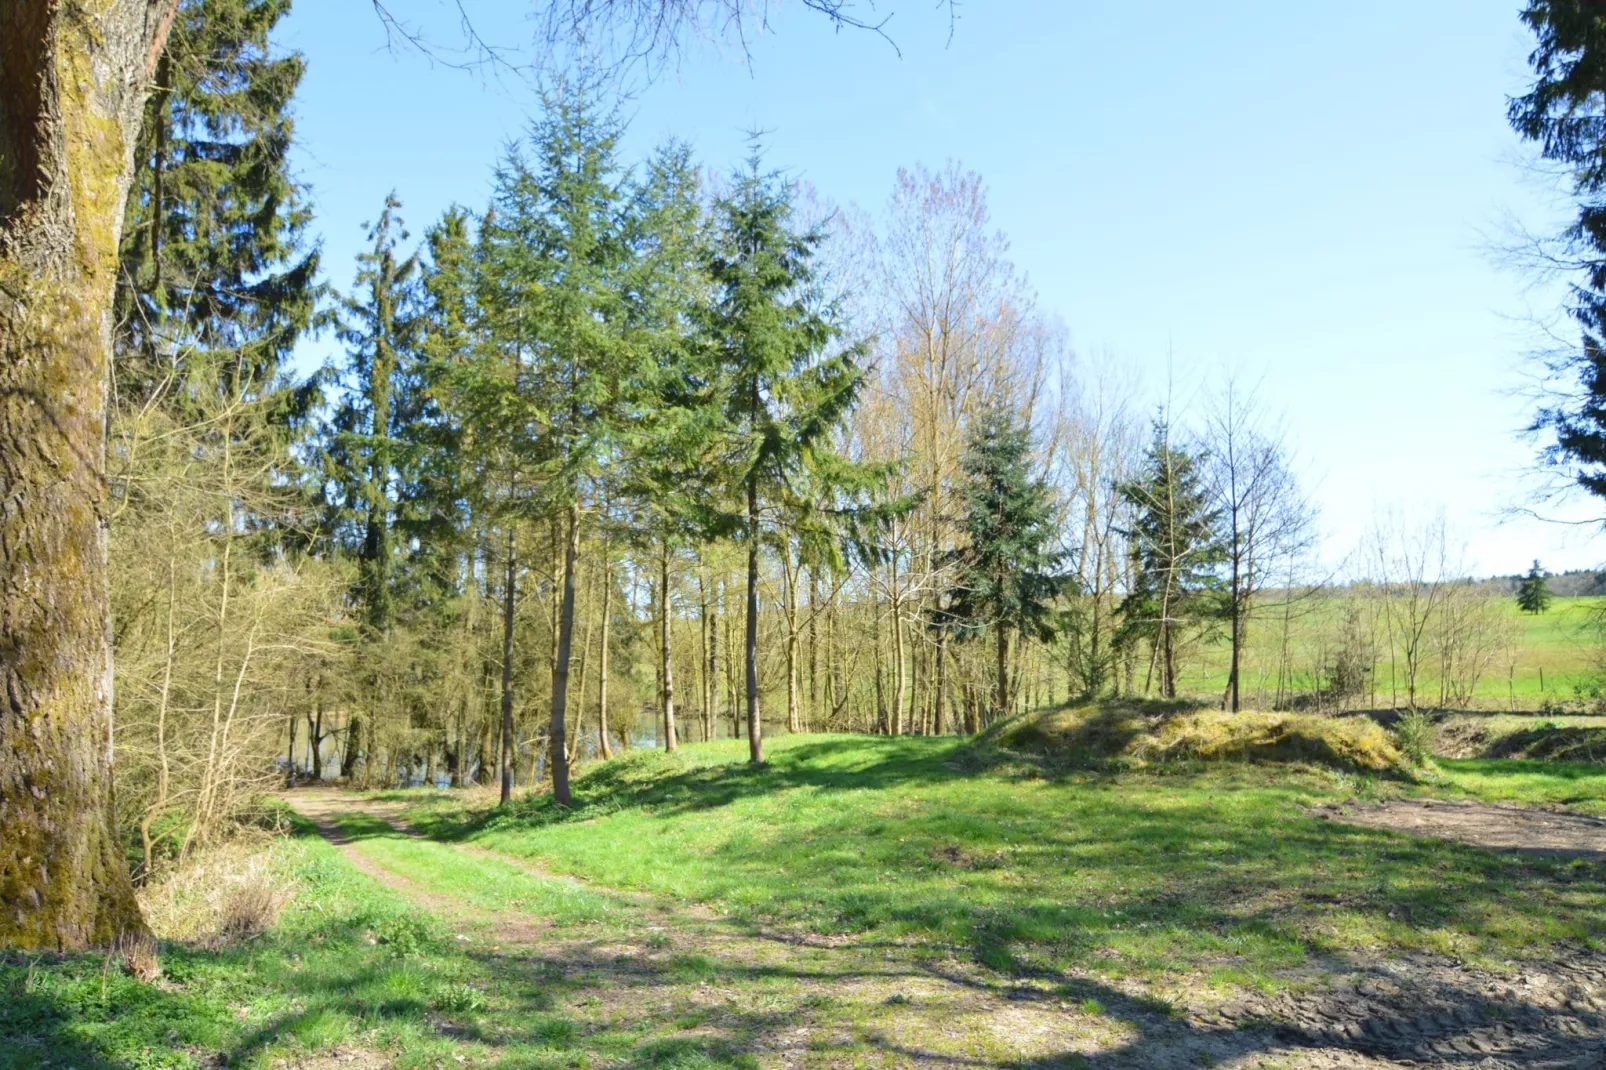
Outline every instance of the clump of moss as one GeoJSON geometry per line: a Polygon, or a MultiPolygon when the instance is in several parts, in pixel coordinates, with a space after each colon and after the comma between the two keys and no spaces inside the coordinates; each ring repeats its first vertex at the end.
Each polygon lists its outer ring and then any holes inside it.
{"type": "Polygon", "coordinates": [[[1337,718],[1294,713],[1223,712],[1183,703],[1110,701],[1018,715],[996,725],[976,741],[979,750],[1034,757],[1052,766],[1095,767],[1139,766],[1187,761],[1236,761],[1316,765],[1347,771],[1410,777],[1409,764],[1384,729],[1367,718],[1337,718]]]}

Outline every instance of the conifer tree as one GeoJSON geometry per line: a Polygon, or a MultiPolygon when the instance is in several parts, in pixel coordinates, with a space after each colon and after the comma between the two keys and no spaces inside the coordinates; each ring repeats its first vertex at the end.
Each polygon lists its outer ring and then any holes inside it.
{"type": "Polygon", "coordinates": [[[663,608],[671,605],[671,565],[678,546],[730,533],[729,516],[712,505],[721,489],[713,452],[723,417],[712,387],[717,371],[705,329],[711,296],[708,266],[708,227],[699,175],[688,146],[672,141],[655,152],[635,193],[633,216],[638,257],[633,282],[636,328],[646,356],[630,402],[630,435],[621,445],[623,465],[617,491],[628,504],[634,539],[657,560],[659,713],[667,750],[678,746],[670,620],[663,608]]]}
{"type": "Polygon", "coordinates": [[[1553,464],[1572,466],[1568,477],[1592,495],[1606,496],[1606,292],[1606,128],[1602,104],[1606,97],[1606,23],[1597,0],[1530,0],[1521,16],[1537,40],[1529,61],[1535,76],[1530,92],[1509,101],[1508,118],[1515,131],[1538,146],[1541,156],[1568,176],[1577,206],[1576,219],[1563,233],[1556,249],[1547,251],[1546,270],[1558,262],[1576,265],[1580,278],[1570,289],[1569,311],[1581,330],[1578,347],[1558,360],[1555,370],[1574,379],[1559,402],[1539,410],[1532,429],[1552,432],[1555,438],[1545,454],[1553,464]]]}
{"type": "MultiPolygon", "coordinates": [[[[482,442],[501,456],[507,473],[500,490],[506,516],[544,514],[561,520],[564,542],[548,746],[556,800],[566,805],[569,798],[565,725],[575,612],[575,580],[584,508],[619,433],[632,383],[638,381],[644,351],[634,338],[630,284],[635,255],[631,236],[628,178],[616,160],[619,121],[601,109],[585,87],[566,84],[544,98],[544,110],[524,144],[510,153],[498,172],[492,210],[486,217],[481,255],[481,303],[488,311],[489,346],[457,382],[482,442]]],[[[510,649],[511,618],[505,608],[505,649],[510,649]]],[[[508,585],[516,571],[509,558],[508,585]]]]}
{"type": "Polygon", "coordinates": [[[1517,594],[1517,604],[1522,611],[1536,615],[1546,612],[1551,605],[1552,595],[1548,585],[1548,575],[1542,568],[1537,558],[1528,573],[1521,580],[1517,594]]]}
{"type": "Polygon", "coordinates": [[[1177,697],[1177,647],[1183,630],[1220,616],[1218,567],[1224,556],[1218,529],[1219,512],[1211,507],[1198,455],[1173,441],[1168,417],[1164,414],[1154,422],[1153,437],[1139,473],[1119,488],[1135,513],[1132,529],[1126,533],[1133,557],[1134,581],[1119,610],[1123,621],[1118,641],[1129,643],[1141,637],[1149,640],[1151,652],[1148,680],[1159,670],[1162,697],[1177,697]]]}
{"type": "MultiPolygon", "coordinates": [[[[274,382],[297,341],[311,325],[322,290],[316,281],[318,255],[305,236],[312,216],[288,162],[294,128],[291,105],[305,68],[300,55],[275,53],[269,37],[290,9],[290,0],[189,0],[181,5],[155,78],[135,152],[136,169],[126,208],[115,309],[118,325],[118,389],[131,401],[176,388],[173,381],[198,354],[228,352],[238,357],[249,381],[274,382]]],[[[283,401],[304,414],[313,396],[285,394],[283,401]]]]}
{"type": "Polygon", "coordinates": [[[762,526],[761,502],[780,496],[792,474],[823,450],[857,398],[862,380],[860,344],[840,345],[842,329],[820,297],[814,260],[824,235],[818,228],[798,230],[794,221],[795,187],[775,172],[764,170],[761,152],[755,151],[727,194],[715,206],[715,245],[709,268],[716,292],[708,326],[718,353],[721,401],[728,430],[728,458],[734,491],[742,497],[742,529],[747,551],[745,648],[746,712],[751,762],[763,762],[758,676],[758,569],[762,526]]]}
{"type": "MultiPolygon", "coordinates": [[[[339,337],[348,346],[348,360],[342,376],[344,397],[333,415],[326,451],[326,496],[332,508],[329,523],[336,539],[352,550],[359,567],[355,593],[361,615],[361,632],[370,662],[368,682],[372,697],[395,616],[395,525],[408,457],[411,392],[406,386],[414,373],[419,322],[416,291],[418,268],[417,254],[400,254],[398,246],[409,237],[397,212],[401,205],[393,193],[369,231],[370,248],[358,255],[355,292],[344,299],[339,337]]],[[[360,751],[361,725],[355,716],[348,720],[343,776],[352,777],[360,751]]]]}
{"type": "Polygon", "coordinates": [[[1010,635],[1050,642],[1056,632],[1056,604],[1073,580],[1063,569],[1066,554],[1059,548],[1052,493],[1043,476],[1036,474],[1029,426],[1008,405],[994,399],[976,418],[968,433],[962,464],[964,479],[960,489],[966,546],[956,552],[957,578],[947,606],[939,611],[939,622],[963,637],[976,637],[990,630],[995,644],[994,717],[1004,716],[1012,704],[1013,691],[1008,670],[1010,635]]]}

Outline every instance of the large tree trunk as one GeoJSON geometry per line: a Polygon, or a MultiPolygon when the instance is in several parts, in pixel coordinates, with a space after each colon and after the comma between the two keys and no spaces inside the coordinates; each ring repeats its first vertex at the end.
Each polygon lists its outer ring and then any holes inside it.
{"type": "Polygon", "coordinates": [[[580,512],[578,504],[571,504],[568,513],[568,532],[564,554],[562,600],[555,661],[552,676],[551,722],[549,732],[549,754],[553,783],[554,800],[558,805],[569,806],[571,802],[566,744],[566,713],[574,626],[576,591],[575,573],[578,551],[580,512]]]}
{"type": "Polygon", "coordinates": [[[66,949],[145,934],[113,820],[111,652],[107,584],[107,539],[103,455],[112,331],[111,305],[123,216],[143,101],[178,0],[5,0],[0,5],[0,588],[0,834],[0,945],[66,949]]]}

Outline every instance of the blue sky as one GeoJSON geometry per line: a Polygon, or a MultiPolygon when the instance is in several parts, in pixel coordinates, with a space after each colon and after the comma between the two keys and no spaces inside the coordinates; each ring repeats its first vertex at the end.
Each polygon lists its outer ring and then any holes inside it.
{"type": "MultiPolygon", "coordinates": [[[[881,0],[899,51],[869,33],[837,32],[793,0],[780,5],[772,34],[755,40],[750,66],[729,48],[698,47],[630,103],[632,152],[672,135],[688,140],[709,165],[725,168],[742,157],[746,130],[766,129],[773,160],[838,203],[880,208],[899,166],[956,160],[987,179],[993,216],[1047,308],[1064,321],[1077,349],[1132,365],[1157,400],[1173,379],[1185,403],[1194,384],[1232,368],[1284,416],[1323,521],[1327,557],[1341,559],[1382,509],[1425,518],[1442,509],[1475,572],[1514,572],[1538,556],[1552,569],[1606,565],[1606,540],[1591,528],[1502,519],[1502,510],[1527,502],[1533,449],[1517,435],[1531,411],[1525,392],[1558,293],[1500,265],[1489,246],[1511,216],[1544,228],[1559,209],[1504,122],[1506,96],[1524,89],[1528,43],[1515,0],[1242,0],[1226,6],[1171,0],[968,0],[954,28],[932,0],[881,0]]],[[[515,78],[479,78],[385,46],[385,32],[364,0],[301,0],[280,36],[310,64],[298,104],[300,172],[312,189],[330,280],[345,285],[367,221],[394,187],[415,236],[450,203],[483,204],[493,162],[524,125],[534,94],[515,78]]],[[[488,37],[516,44],[529,32],[514,0],[469,3],[488,37]]],[[[454,24],[443,0],[405,0],[390,7],[450,40],[454,24]]],[[[309,346],[308,361],[330,352],[329,339],[309,346]]],[[[1586,502],[1559,511],[1588,516],[1586,502]]]]}

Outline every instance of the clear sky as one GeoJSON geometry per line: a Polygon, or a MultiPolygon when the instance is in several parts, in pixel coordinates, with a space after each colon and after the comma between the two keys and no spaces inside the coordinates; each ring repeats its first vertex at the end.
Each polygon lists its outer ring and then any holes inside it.
{"type": "MultiPolygon", "coordinates": [[[[766,129],[773,160],[838,203],[880,208],[901,165],[958,161],[987,179],[994,219],[1046,307],[1066,323],[1078,351],[1132,364],[1158,400],[1169,378],[1186,387],[1229,368],[1259,384],[1263,401],[1283,413],[1322,517],[1329,559],[1347,554],[1380,509],[1423,518],[1442,509],[1474,572],[1515,572],[1537,556],[1551,569],[1606,565],[1606,539],[1593,529],[1502,518],[1503,510],[1526,502],[1533,448],[1517,434],[1530,414],[1531,353],[1544,341],[1533,317],[1553,314],[1557,294],[1500,265],[1489,246],[1509,215],[1543,227],[1558,207],[1522,164],[1527,155],[1504,123],[1506,97],[1525,88],[1528,43],[1515,0],[1243,0],[1214,6],[1185,0],[967,0],[954,27],[934,0],[881,0],[899,51],[869,33],[833,32],[821,17],[782,0],[772,34],[755,40],[750,66],[730,50],[699,46],[629,104],[631,152],[673,135],[689,141],[708,165],[724,168],[741,158],[746,130],[766,129]]],[[[525,125],[534,93],[515,78],[487,78],[445,68],[402,48],[391,52],[368,0],[299,0],[280,37],[310,64],[298,102],[301,174],[311,187],[330,280],[345,285],[367,221],[394,187],[415,236],[451,202],[482,206],[494,160],[525,125]]],[[[469,2],[486,36],[516,45],[528,33],[516,0],[469,2]]],[[[454,23],[444,0],[402,0],[389,6],[451,40],[454,23]]],[[[326,338],[306,354],[319,360],[334,344],[326,338]]]]}

